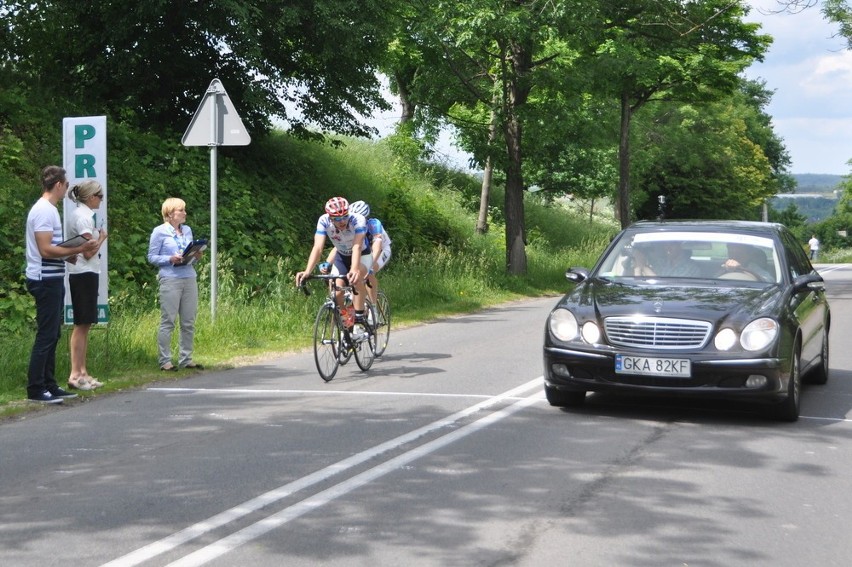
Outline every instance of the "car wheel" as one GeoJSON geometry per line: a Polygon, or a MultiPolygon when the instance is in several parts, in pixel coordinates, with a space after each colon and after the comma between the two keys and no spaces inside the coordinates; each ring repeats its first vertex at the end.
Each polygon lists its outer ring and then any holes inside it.
{"type": "Polygon", "coordinates": [[[823,335],[822,344],[819,363],[808,378],[808,382],[814,384],[823,385],[828,381],[829,367],[829,340],[827,328],[825,328],[823,335]]]}
{"type": "Polygon", "coordinates": [[[789,379],[788,384],[788,392],[787,399],[775,408],[775,417],[780,420],[793,422],[798,420],[800,412],[801,381],[800,362],[800,353],[797,345],[794,350],[792,359],[789,379]]]}
{"type": "Polygon", "coordinates": [[[547,400],[551,406],[560,407],[577,407],[582,406],[585,400],[586,392],[584,391],[561,391],[551,387],[545,386],[545,392],[547,400]]]}

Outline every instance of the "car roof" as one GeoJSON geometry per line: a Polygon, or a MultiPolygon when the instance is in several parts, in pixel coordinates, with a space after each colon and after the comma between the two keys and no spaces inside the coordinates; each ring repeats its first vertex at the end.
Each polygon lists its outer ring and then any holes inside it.
{"type": "Polygon", "coordinates": [[[710,231],[725,231],[753,233],[767,235],[778,235],[786,230],[784,224],[753,221],[733,220],[673,220],[669,221],[641,221],[631,224],[626,230],[632,231],[636,230],[645,231],[681,231],[685,230],[710,231]]]}

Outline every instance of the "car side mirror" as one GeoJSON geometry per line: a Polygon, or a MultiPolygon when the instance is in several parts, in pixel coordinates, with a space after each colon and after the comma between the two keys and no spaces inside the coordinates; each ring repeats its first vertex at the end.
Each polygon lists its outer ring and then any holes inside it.
{"type": "Polygon", "coordinates": [[[573,267],[568,269],[565,274],[566,279],[571,282],[576,284],[588,279],[589,273],[586,268],[578,267],[573,267]]]}
{"type": "Polygon", "coordinates": [[[806,289],[814,291],[825,291],[824,279],[820,275],[811,273],[799,276],[796,277],[793,282],[793,288],[796,293],[800,292],[806,289]]]}

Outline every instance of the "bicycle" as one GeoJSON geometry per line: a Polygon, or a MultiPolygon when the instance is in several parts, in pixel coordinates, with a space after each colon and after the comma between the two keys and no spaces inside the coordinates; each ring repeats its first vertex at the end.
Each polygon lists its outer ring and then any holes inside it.
{"type": "Polygon", "coordinates": [[[347,326],[341,311],[351,309],[351,295],[349,300],[344,299],[343,307],[338,308],[336,298],[337,291],[341,291],[358,294],[351,285],[338,286],[339,275],[321,274],[305,276],[300,287],[306,296],[311,294],[305,283],[311,279],[327,280],[328,296],[318,311],[314,327],[314,356],[317,369],[324,381],[328,382],[332,380],[340,366],[346,364],[353,355],[359,368],[363,371],[368,371],[376,358],[377,336],[374,326],[377,317],[375,309],[369,299],[365,298],[365,314],[364,321],[347,326]]]}

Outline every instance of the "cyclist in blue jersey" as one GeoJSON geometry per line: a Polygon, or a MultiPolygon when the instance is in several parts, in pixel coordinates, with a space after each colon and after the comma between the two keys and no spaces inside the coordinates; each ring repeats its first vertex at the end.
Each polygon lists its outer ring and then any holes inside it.
{"type": "MultiPolygon", "coordinates": [[[[349,208],[350,212],[364,216],[367,220],[367,229],[366,240],[372,256],[372,266],[367,275],[369,297],[375,306],[377,302],[378,288],[378,282],[376,275],[387,263],[391,256],[391,240],[381,221],[377,218],[370,218],[371,209],[365,201],[354,201],[349,208]]],[[[326,259],[328,264],[335,262],[336,252],[334,248],[326,259]]]]}
{"type": "Polygon", "coordinates": [[[366,295],[365,279],[372,266],[372,257],[367,251],[366,235],[367,229],[366,219],[362,215],[351,212],[348,201],[341,197],[334,197],[325,204],[325,214],[318,219],[313,246],[304,271],[296,273],[296,286],[301,285],[306,276],[310,275],[320,259],[327,238],[331,239],[334,248],[337,253],[333,265],[334,274],[344,275],[350,285],[354,286],[357,292],[353,298],[357,321],[363,321],[365,309],[364,299],[366,295]]]}

